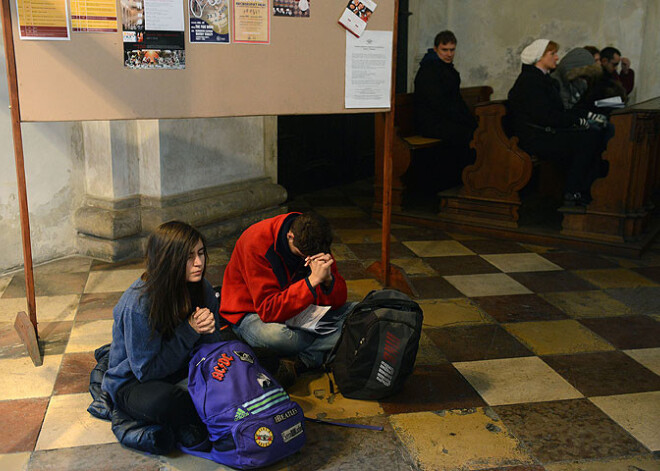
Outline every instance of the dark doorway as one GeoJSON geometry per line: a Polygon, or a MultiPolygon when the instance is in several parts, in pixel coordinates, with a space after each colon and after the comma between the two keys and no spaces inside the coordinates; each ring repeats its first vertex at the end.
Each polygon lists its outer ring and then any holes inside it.
{"type": "MultiPolygon", "coordinates": [[[[287,189],[290,198],[302,193],[348,183],[374,176],[374,114],[307,115],[278,116],[278,182],[287,189]]],[[[397,93],[405,92],[407,87],[408,0],[400,0],[398,30],[396,88],[397,93]]]]}

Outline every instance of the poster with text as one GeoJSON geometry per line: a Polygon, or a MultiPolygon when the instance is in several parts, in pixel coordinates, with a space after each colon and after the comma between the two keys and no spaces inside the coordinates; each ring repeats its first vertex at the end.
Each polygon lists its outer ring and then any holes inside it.
{"type": "Polygon", "coordinates": [[[270,44],[270,0],[233,0],[232,26],[233,42],[236,43],[261,44],[270,44]]]}
{"type": "Polygon", "coordinates": [[[392,64],[392,46],[393,36],[391,31],[365,31],[359,39],[347,31],[346,36],[345,92],[345,108],[390,108],[392,64]]]}
{"type": "Polygon", "coordinates": [[[18,16],[19,32],[19,38],[22,40],[28,39],[33,40],[70,40],[70,34],[68,16],[68,9],[66,0],[16,0],[18,16]]]}
{"type": "Polygon", "coordinates": [[[310,6],[311,0],[274,0],[273,7],[273,12],[274,16],[305,18],[310,18],[310,6]]]}
{"type": "Polygon", "coordinates": [[[73,32],[117,32],[117,15],[116,2],[113,0],[71,0],[71,24],[73,32]]]}
{"type": "Polygon", "coordinates": [[[126,68],[141,69],[185,69],[185,49],[184,14],[182,2],[175,0],[121,0],[121,6],[124,52],[124,64],[126,68]]]}
{"type": "Polygon", "coordinates": [[[229,9],[228,0],[189,0],[190,43],[204,43],[227,44],[230,42],[229,28],[229,9]]]}

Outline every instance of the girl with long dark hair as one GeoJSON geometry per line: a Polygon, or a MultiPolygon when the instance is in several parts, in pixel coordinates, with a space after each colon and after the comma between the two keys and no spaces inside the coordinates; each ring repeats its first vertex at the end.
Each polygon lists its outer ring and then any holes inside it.
{"type": "Polygon", "coordinates": [[[191,349],[200,343],[209,343],[223,340],[219,330],[218,303],[213,287],[204,279],[207,255],[205,240],[201,233],[187,224],[174,221],[160,225],[148,239],[145,272],[124,293],[113,311],[114,320],[108,369],[103,379],[102,387],[113,399],[115,407],[137,420],[165,425],[173,432],[173,439],[187,447],[199,446],[205,442],[207,432],[196,411],[185,386],[191,349]]]}

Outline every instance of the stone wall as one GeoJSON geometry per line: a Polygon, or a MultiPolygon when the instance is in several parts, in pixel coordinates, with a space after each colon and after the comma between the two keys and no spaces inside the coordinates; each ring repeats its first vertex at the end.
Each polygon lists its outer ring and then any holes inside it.
{"type": "Polygon", "coordinates": [[[660,22],[660,3],[656,0],[556,0],[550,2],[542,0],[410,0],[409,70],[408,88],[411,92],[419,61],[428,48],[432,47],[435,34],[444,29],[451,29],[456,34],[458,41],[455,64],[461,74],[463,86],[488,84],[494,88],[493,99],[504,99],[520,71],[520,51],[535,38],[551,38],[560,44],[560,57],[572,48],[589,44],[601,48],[612,44],[632,60],[632,68],[637,72],[637,83],[631,99],[636,102],[660,95],[660,77],[657,55],[660,44],[660,37],[657,33],[660,22]]]}
{"type": "MultiPolygon", "coordinates": [[[[23,123],[22,128],[34,264],[73,254],[84,254],[107,260],[115,260],[140,254],[144,245],[145,235],[163,221],[178,218],[198,226],[210,241],[240,230],[252,222],[281,211],[280,205],[286,200],[286,190],[275,183],[277,171],[277,120],[274,116],[207,119],[73,122],[65,123],[23,123]]],[[[4,56],[0,61],[0,274],[22,267],[23,262],[16,176],[4,56]]]]}

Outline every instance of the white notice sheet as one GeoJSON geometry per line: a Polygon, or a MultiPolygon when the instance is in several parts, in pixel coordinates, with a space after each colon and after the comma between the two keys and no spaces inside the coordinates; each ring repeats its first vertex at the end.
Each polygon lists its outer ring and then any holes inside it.
{"type": "Polygon", "coordinates": [[[359,39],[347,31],[346,36],[345,100],[345,108],[390,108],[390,101],[392,66],[392,31],[365,31],[359,39]]]}
{"type": "Polygon", "coordinates": [[[144,6],[145,26],[147,31],[184,31],[185,24],[183,6],[181,0],[144,0],[144,6]]]}

